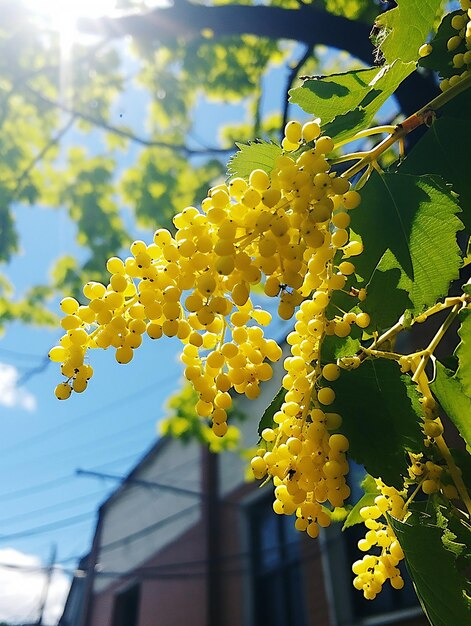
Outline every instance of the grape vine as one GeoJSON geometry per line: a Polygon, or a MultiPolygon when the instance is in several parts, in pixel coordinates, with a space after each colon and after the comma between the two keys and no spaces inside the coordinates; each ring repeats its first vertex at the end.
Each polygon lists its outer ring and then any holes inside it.
{"type": "MultiPolygon", "coordinates": [[[[274,513],[294,516],[295,527],[313,537],[343,514],[346,526],[363,522],[367,532],[357,547],[367,555],[353,564],[353,585],[372,601],[388,580],[395,590],[405,585],[398,566],[404,557],[432,624],[465,623],[444,621],[423,579],[425,564],[409,550],[409,535],[427,519],[439,532],[439,541],[450,531],[460,544],[464,561],[471,556],[470,526],[469,463],[466,452],[449,449],[443,424],[452,421],[470,450],[471,442],[469,423],[471,376],[469,355],[471,292],[469,281],[456,295],[448,295],[449,287],[466,261],[467,250],[457,244],[457,232],[469,227],[469,207],[463,201],[463,181],[438,176],[411,153],[405,157],[405,138],[420,126],[431,127],[423,141],[433,142],[443,120],[453,120],[457,106],[468,107],[471,82],[471,2],[462,0],[460,10],[445,16],[432,43],[418,42],[414,60],[399,57],[403,75],[414,70],[417,60],[441,72],[441,94],[397,125],[345,130],[345,117],[358,110],[365,118],[372,98],[369,84],[365,89],[365,101],[321,125],[320,119],[288,122],[281,146],[260,143],[244,147],[231,163],[233,177],[211,188],[199,207],[188,207],[174,217],[175,233],[159,228],[150,244],[135,240],[126,259],[114,257],[108,261],[109,284],[87,283],[83,290],[86,304],[69,297],[61,300],[63,337],[50,353],[65,378],[54,390],[61,401],[85,390],[94,371],[87,360],[87,350],[114,348],[117,362],[130,363],[145,334],[152,339],[176,336],[182,343],[183,374],[195,391],[195,413],[210,424],[214,435],[223,438],[228,429],[228,414],[238,393],[255,400],[262,384],[273,377],[272,363],[282,358],[282,346],[264,334],[272,315],[252,302],[254,288],[278,300],[278,317],[295,322],[286,339],[291,354],[283,362],[282,388],[264,415],[260,429],[261,438],[250,465],[255,478],[274,482],[274,513]],[[364,506],[351,506],[348,479],[350,457],[364,466],[370,475],[364,506]],[[441,318],[424,347],[410,350],[401,338],[419,328],[433,327],[435,318],[441,318]],[[453,334],[459,321],[461,344],[445,369],[439,351],[453,334]],[[360,140],[374,141],[380,135],[387,135],[369,150],[347,152],[344,147],[360,140]],[[385,171],[382,158],[398,147],[399,159],[385,171]]],[[[470,583],[453,558],[450,566],[458,570],[462,587],[456,620],[470,615],[470,583]]],[[[308,80],[300,99],[315,105],[320,78],[308,80]]],[[[380,47],[387,63],[395,45],[387,29],[380,47]]],[[[388,73],[398,72],[396,63],[386,64],[372,83],[378,86],[388,73]]],[[[435,12],[430,9],[423,31],[433,30],[435,12]]],[[[396,13],[396,28],[401,28],[401,15],[396,13]]]]}

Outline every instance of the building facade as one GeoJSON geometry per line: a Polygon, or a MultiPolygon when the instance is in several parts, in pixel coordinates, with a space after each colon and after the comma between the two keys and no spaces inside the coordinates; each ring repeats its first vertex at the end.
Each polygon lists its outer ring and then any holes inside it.
{"type": "MultiPolygon", "coordinates": [[[[419,608],[410,582],[400,592],[386,588],[374,602],[368,602],[352,586],[351,563],[359,557],[356,544],[360,530],[355,527],[342,534],[338,526],[329,528],[316,540],[294,530],[293,518],[275,515],[272,509],[272,489],[244,481],[247,463],[234,453],[211,454],[195,443],[184,445],[179,440],[161,439],[148,453],[100,509],[83,592],[84,599],[78,626],[260,626],[376,626],[395,623],[399,626],[424,626],[428,623],[419,608]]],[[[241,424],[245,445],[257,442],[257,421],[274,392],[267,387],[260,398],[241,408],[254,417],[241,424]]]]}

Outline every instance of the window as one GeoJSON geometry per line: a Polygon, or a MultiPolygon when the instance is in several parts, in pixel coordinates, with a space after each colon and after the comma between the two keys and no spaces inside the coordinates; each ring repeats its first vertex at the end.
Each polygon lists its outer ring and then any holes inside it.
{"type": "Polygon", "coordinates": [[[118,594],[115,598],[114,608],[113,613],[112,626],[138,626],[138,618],[140,599],[140,588],[139,584],[137,584],[118,594]]]}
{"type": "Polygon", "coordinates": [[[301,563],[301,542],[302,534],[295,530],[291,517],[273,514],[272,501],[270,496],[258,501],[248,509],[249,520],[253,581],[253,623],[268,626],[285,626],[292,623],[298,626],[307,626],[304,585],[301,563]]]}

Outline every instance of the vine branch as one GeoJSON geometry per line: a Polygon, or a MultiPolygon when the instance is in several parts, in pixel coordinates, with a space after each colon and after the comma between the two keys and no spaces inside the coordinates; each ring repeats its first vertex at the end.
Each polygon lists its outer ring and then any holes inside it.
{"type": "MultiPolygon", "coordinates": [[[[466,77],[450,88],[433,99],[401,123],[397,125],[392,133],[371,150],[353,156],[353,158],[360,157],[357,163],[340,175],[345,178],[351,178],[375,161],[387,150],[397,142],[402,140],[411,132],[424,124],[429,124],[436,112],[458,95],[462,93],[471,87],[471,75],[466,77]]],[[[348,142],[353,141],[352,137],[348,142]]]]}

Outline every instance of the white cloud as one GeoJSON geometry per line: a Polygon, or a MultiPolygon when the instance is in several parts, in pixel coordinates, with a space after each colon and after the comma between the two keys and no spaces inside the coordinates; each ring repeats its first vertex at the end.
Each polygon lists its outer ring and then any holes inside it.
{"type": "Polygon", "coordinates": [[[0,405],[11,408],[16,407],[24,409],[28,411],[34,411],[36,408],[36,398],[24,388],[18,386],[19,376],[18,370],[12,365],[4,363],[0,363],[0,405]]]}
{"type": "MultiPolygon", "coordinates": [[[[12,548],[0,549],[0,620],[16,623],[28,621],[32,622],[38,619],[38,610],[46,579],[46,574],[44,566],[36,556],[20,552],[12,548]],[[12,566],[7,568],[5,564],[12,566]]],[[[44,623],[50,625],[56,625],[61,616],[70,585],[69,579],[59,568],[52,574],[44,616],[44,623]]]]}

